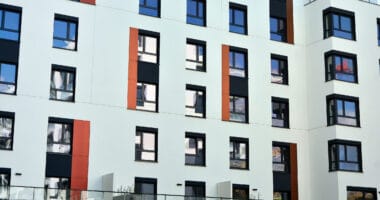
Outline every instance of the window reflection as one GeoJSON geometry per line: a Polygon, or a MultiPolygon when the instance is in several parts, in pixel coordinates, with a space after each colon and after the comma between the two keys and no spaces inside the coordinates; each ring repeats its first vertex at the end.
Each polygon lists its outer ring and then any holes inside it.
{"type": "Polygon", "coordinates": [[[75,75],[75,69],[71,68],[63,69],[54,68],[54,66],[52,70],[51,80],[50,99],[56,100],[69,101],[74,101],[74,95],[75,75]]]}
{"type": "Polygon", "coordinates": [[[16,92],[16,74],[17,68],[15,64],[5,63],[0,63],[0,93],[11,94],[15,94],[16,92]]]}
{"type": "Polygon", "coordinates": [[[48,126],[47,147],[47,152],[56,153],[70,154],[71,152],[72,131],[73,129],[72,124],[65,123],[49,122],[48,126]]]}
{"type": "Polygon", "coordinates": [[[60,18],[56,16],[55,21],[54,19],[53,47],[71,50],[76,50],[77,48],[77,31],[78,21],[76,20],[69,20],[61,18],[60,18]]]}
{"type": "Polygon", "coordinates": [[[201,117],[205,117],[205,111],[204,113],[205,104],[205,100],[204,91],[187,89],[186,92],[186,115],[189,116],[201,117]]]}
{"type": "Polygon", "coordinates": [[[69,192],[70,184],[69,178],[55,177],[46,177],[45,181],[46,195],[46,199],[49,200],[56,200],[69,199],[70,195],[70,190],[69,192]]]}
{"type": "Polygon", "coordinates": [[[139,14],[141,14],[155,17],[159,17],[159,8],[160,0],[139,0],[139,14]]]}
{"type": "Polygon", "coordinates": [[[140,34],[138,37],[138,60],[141,61],[152,63],[157,63],[157,58],[158,52],[157,45],[158,47],[157,39],[158,38],[150,36],[142,35],[140,34]]]}
{"type": "Polygon", "coordinates": [[[328,112],[329,120],[329,125],[333,125],[336,124],[354,126],[359,126],[359,122],[358,103],[356,100],[342,99],[338,98],[334,99],[331,96],[329,99],[328,97],[328,102],[329,114],[328,112]]]}
{"type": "Polygon", "coordinates": [[[186,69],[189,69],[199,71],[205,71],[205,45],[189,43],[187,43],[186,48],[186,69]]]}
{"type": "Polygon", "coordinates": [[[187,23],[190,24],[202,26],[205,26],[205,8],[206,10],[205,4],[205,0],[187,0],[187,23]]]}
{"type": "Polygon", "coordinates": [[[231,168],[235,168],[248,169],[248,155],[247,157],[248,152],[247,145],[248,147],[248,142],[237,141],[235,140],[231,140],[230,143],[230,166],[231,168]]]}
{"type": "Polygon", "coordinates": [[[1,8],[0,9],[0,39],[10,40],[15,41],[19,41],[20,29],[20,13],[15,11],[8,10],[1,8]]]}
{"type": "Polygon", "coordinates": [[[136,109],[140,110],[153,111],[157,111],[157,107],[156,102],[157,104],[156,98],[157,98],[156,94],[157,90],[156,85],[152,84],[142,83],[137,83],[137,94],[136,109]]]}
{"type": "Polygon", "coordinates": [[[283,19],[275,17],[270,17],[270,39],[276,41],[284,42],[287,40],[286,35],[286,24],[285,19],[283,19]]]}
{"type": "Polygon", "coordinates": [[[135,145],[135,159],[138,160],[153,161],[157,161],[156,158],[156,133],[138,131],[136,132],[135,145]]]}
{"type": "Polygon", "coordinates": [[[0,149],[6,150],[10,150],[12,149],[13,139],[13,123],[14,117],[7,116],[3,115],[4,116],[0,115],[0,149]]]}
{"type": "Polygon", "coordinates": [[[247,101],[245,97],[230,96],[230,121],[243,122],[247,122],[246,107],[246,103],[247,101]]]}
{"type": "Polygon", "coordinates": [[[230,5],[229,12],[229,28],[230,32],[238,33],[243,34],[247,34],[247,19],[246,8],[243,6],[238,5],[234,6],[235,5],[230,5]]]}
{"type": "Polygon", "coordinates": [[[245,52],[231,51],[230,50],[229,57],[230,75],[231,76],[244,77],[246,76],[246,72],[247,62],[246,64],[247,59],[246,56],[247,56],[245,52]]]}
{"type": "Polygon", "coordinates": [[[356,65],[356,59],[354,55],[350,56],[344,56],[337,54],[334,54],[327,56],[326,60],[327,64],[327,80],[334,80],[332,79],[339,80],[349,82],[353,82],[351,83],[357,82],[356,65]]]}
{"type": "Polygon", "coordinates": [[[288,103],[286,99],[281,100],[283,99],[272,98],[272,126],[277,127],[281,127],[288,128],[289,126],[289,112],[288,103]]]}
{"type": "Polygon", "coordinates": [[[336,141],[334,145],[334,141],[330,143],[330,158],[331,162],[330,167],[331,170],[336,170],[357,171],[361,171],[360,148],[360,143],[357,143],[351,142],[351,144],[347,143],[347,144],[336,141]]]}
{"type": "Polygon", "coordinates": [[[190,165],[205,165],[205,137],[200,135],[186,134],[185,143],[185,164],[190,165]]]}
{"type": "Polygon", "coordinates": [[[271,61],[271,82],[273,83],[284,84],[288,84],[288,76],[287,63],[286,59],[282,59],[272,56],[271,61]]]}

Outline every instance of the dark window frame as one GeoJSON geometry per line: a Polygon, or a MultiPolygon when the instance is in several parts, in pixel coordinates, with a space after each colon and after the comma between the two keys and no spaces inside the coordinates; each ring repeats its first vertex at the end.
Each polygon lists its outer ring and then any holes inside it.
{"type": "Polygon", "coordinates": [[[333,80],[341,81],[351,83],[358,83],[357,61],[357,57],[356,54],[353,54],[345,52],[333,50],[332,50],[325,53],[325,81],[327,82],[333,80]],[[341,58],[341,62],[343,62],[343,58],[350,59],[352,59],[353,63],[353,72],[352,74],[343,72],[339,72],[339,74],[344,74],[351,75],[354,77],[354,81],[352,82],[344,80],[338,79],[336,77],[337,70],[336,69],[336,57],[340,57],[341,58]],[[329,57],[331,57],[333,66],[331,66],[332,68],[331,70],[329,65],[328,67],[328,61],[329,57]],[[333,78],[329,79],[329,76],[333,78]]]}
{"type": "Polygon", "coordinates": [[[0,39],[1,40],[11,41],[15,42],[20,43],[21,36],[22,12],[22,8],[20,7],[15,6],[6,4],[0,3],[0,10],[2,10],[3,12],[2,21],[0,21],[0,30],[8,31],[12,32],[16,32],[17,31],[5,29],[4,26],[5,17],[5,13],[4,11],[15,12],[19,14],[19,19],[18,34],[18,38],[16,42],[16,40],[12,40],[1,38],[0,39]]]}
{"type": "Polygon", "coordinates": [[[11,138],[11,144],[9,149],[4,148],[0,148],[0,151],[13,151],[14,140],[14,136],[15,132],[14,134],[15,124],[15,113],[13,112],[0,111],[0,118],[4,118],[11,119],[12,121],[12,134],[10,140],[11,138]]]}
{"type": "MultiPolygon", "coordinates": [[[[237,199],[237,197],[233,195],[236,193],[233,191],[238,190],[243,190],[247,192],[248,198],[246,200],[250,199],[249,198],[249,185],[241,184],[232,184],[232,197],[233,199],[237,199]]],[[[241,198],[240,200],[242,200],[241,198]]]]}
{"type": "Polygon", "coordinates": [[[232,167],[230,163],[230,168],[230,169],[247,170],[249,170],[249,140],[248,138],[234,137],[230,137],[229,144],[229,146],[232,141],[233,145],[233,153],[232,151],[233,159],[230,154],[230,161],[231,163],[231,158],[232,160],[236,160],[245,161],[246,163],[246,167],[244,168],[236,167],[232,167]],[[246,146],[246,150],[245,155],[246,153],[246,159],[239,159],[234,157],[236,157],[235,146],[237,144],[245,144],[246,146]]]}
{"type": "MultiPolygon", "coordinates": [[[[278,69],[280,70],[280,74],[276,74],[272,73],[272,65],[271,68],[271,74],[273,78],[273,76],[282,77],[283,81],[283,83],[279,83],[271,81],[271,83],[283,85],[289,85],[288,74],[288,57],[286,56],[275,54],[271,54],[271,63],[273,59],[274,60],[277,60],[280,64],[280,62],[284,62],[284,67],[282,76],[281,74],[282,69],[278,69]]],[[[281,67],[281,66],[282,65],[278,66],[281,67]]]]}
{"type": "MultiPolygon", "coordinates": [[[[139,58],[138,57],[138,62],[149,63],[154,64],[158,66],[160,62],[160,33],[155,32],[146,30],[143,30],[139,29],[138,32],[138,38],[141,36],[145,36],[144,39],[145,40],[145,37],[152,37],[156,39],[156,54],[150,53],[145,51],[145,46],[144,44],[143,47],[143,51],[139,51],[136,53],[140,54],[139,53],[156,56],[156,61],[155,63],[139,60],[139,58]]],[[[145,41],[144,42],[145,45],[145,41]]]]}
{"type": "Polygon", "coordinates": [[[190,132],[186,132],[185,135],[185,139],[188,138],[195,139],[197,141],[196,150],[196,157],[200,157],[198,149],[198,141],[201,140],[203,141],[203,155],[201,155],[203,158],[203,163],[201,164],[195,164],[187,163],[186,160],[186,156],[195,156],[193,155],[189,155],[185,153],[185,165],[190,166],[206,166],[206,138],[205,134],[190,132]]]}
{"type": "MultiPolygon", "coordinates": [[[[229,73],[229,76],[237,77],[241,78],[248,79],[248,49],[237,47],[230,46],[229,49],[229,57],[232,52],[233,56],[233,64],[236,64],[236,55],[235,55],[236,53],[245,55],[244,56],[244,77],[236,76],[234,76],[229,73]]],[[[234,66],[236,65],[230,66],[230,62],[229,64],[229,69],[242,70],[234,66]]]]}
{"type": "MultiPolygon", "coordinates": [[[[202,118],[206,118],[206,99],[207,99],[206,95],[207,95],[206,91],[206,87],[202,86],[193,85],[189,84],[186,84],[186,92],[187,90],[199,92],[203,92],[202,100],[203,102],[203,110],[202,117],[195,116],[191,115],[186,115],[184,116],[191,117],[202,118]]],[[[186,108],[190,107],[186,105],[185,105],[186,108]]]]}
{"type": "Polygon", "coordinates": [[[140,132],[140,143],[141,149],[138,149],[136,143],[135,146],[135,161],[144,162],[150,162],[157,163],[158,161],[158,130],[157,128],[153,128],[147,127],[137,126],[135,132],[135,136],[137,136],[137,133],[140,132]],[[148,150],[144,150],[143,147],[143,138],[141,133],[145,133],[143,132],[153,134],[155,137],[155,147],[154,151],[148,150]],[[148,152],[152,153],[152,151],[155,155],[155,156],[154,160],[145,160],[141,158],[141,153],[143,152],[148,152]],[[140,154],[140,159],[138,159],[138,154],[140,154]]]}
{"type": "MultiPolygon", "coordinates": [[[[139,88],[138,90],[138,85],[139,83],[142,84],[154,85],[156,89],[155,102],[156,106],[155,104],[155,111],[140,109],[139,110],[136,106],[136,110],[141,111],[147,112],[158,113],[159,111],[158,112],[159,92],[159,87],[158,83],[149,82],[143,81],[137,81],[136,86],[136,92],[138,92],[139,88]]],[[[138,96],[138,95],[136,95],[136,104],[137,106],[138,96]]],[[[144,102],[153,103],[150,101],[146,101],[144,98],[143,101],[144,102]]]]}
{"type": "Polygon", "coordinates": [[[273,32],[270,28],[270,40],[272,41],[283,42],[287,43],[288,40],[287,35],[287,20],[288,19],[275,16],[270,16],[270,22],[272,19],[276,20],[278,25],[277,25],[276,29],[279,30],[278,32],[273,32]],[[272,39],[272,34],[274,34],[282,37],[282,40],[275,40],[273,37],[272,39]],[[284,27],[283,31],[280,31],[280,26],[280,21],[282,21],[284,25],[284,27]]]}
{"type": "Polygon", "coordinates": [[[66,23],[67,23],[67,27],[66,38],[55,37],[54,34],[54,25],[53,28],[53,48],[66,50],[73,51],[77,51],[78,49],[78,41],[79,23],[79,18],[60,14],[55,14],[54,19],[54,23],[57,19],[57,21],[62,21],[66,23]],[[60,47],[54,46],[54,41],[55,39],[63,41],[66,41],[75,42],[75,48],[73,49],[64,48],[60,47]],[[70,24],[75,24],[76,26],[75,40],[71,40],[69,35],[70,33],[70,24]]]}
{"type": "MultiPolygon", "coordinates": [[[[245,121],[243,121],[231,120],[231,116],[229,120],[230,122],[243,123],[248,124],[249,122],[249,115],[248,111],[249,113],[248,102],[248,97],[235,95],[230,95],[229,98],[243,98],[245,102],[245,114],[244,112],[245,117],[245,121]]],[[[233,111],[235,112],[231,112],[229,109],[230,116],[231,114],[232,113],[236,113],[241,115],[243,113],[236,112],[236,106],[234,102],[233,104],[233,111]]]]}
{"type": "MultiPolygon", "coordinates": [[[[66,102],[70,102],[74,103],[75,101],[76,83],[76,68],[74,67],[65,66],[53,64],[52,66],[51,75],[51,82],[52,83],[53,80],[53,72],[56,71],[68,73],[72,73],[73,75],[73,91],[65,90],[58,89],[52,88],[52,84],[50,86],[50,92],[53,90],[57,91],[68,92],[73,93],[73,98],[72,100],[68,100],[56,99],[49,97],[50,100],[66,102]]],[[[65,76],[65,80],[67,77],[68,76],[65,76]]]]}
{"type": "MultiPolygon", "coordinates": [[[[326,39],[330,37],[335,37],[349,40],[356,41],[356,32],[355,13],[353,12],[333,7],[326,8],[328,9],[323,10],[323,31],[324,39],[326,39]],[[333,19],[333,15],[338,15],[340,20],[341,17],[346,17],[350,18],[351,22],[350,24],[351,28],[351,32],[346,31],[341,29],[334,29],[333,19]],[[337,30],[343,32],[352,34],[351,35],[352,39],[341,37],[334,35],[334,30],[337,30]],[[328,25],[326,25],[326,18],[328,18],[328,25]]],[[[339,25],[340,25],[340,21],[339,20],[339,25]]]]}
{"type": "Polygon", "coordinates": [[[195,70],[190,68],[185,68],[188,70],[196,71],[205,72],[207,71],[206,60],[207,56],[207,52],[206,48],[207,44],[206,41],[197,40],[193,39],[187,38],[187,42],[186,45],[188,44],[192,45],[196,45],[197,46],[196,53],[197,60],[191,60],[186,57],[186,63],[187,61],[192,62],[199,62],[197,63],[201,62],[198,60],[199,56],[198,46],[201,46],[203,49],[203,59],[202,66],[203,64],[203,69],[199,70],[195,70]]]}
{"type": "Polygon", "coordinates": [[[207,25],[207,15],[206,17],[207,4],[206,0],[187,0],[187,2],[190,1],[195,1],[197,9],[196,10],[197,15],[190,15],[187,11],[186,14],[186,23],[189,24],[199,26],[206,27],[207,25]],[[202,19],[203,23],[203,25],[193,23],[189,22],[189,17],[192,18],[202,19]],[[203,12],[202,10],[203,17],[199,17],[199,12],[200,14],[199,8],[199,4],[202,3],[203,3],[203,12]]]}
{"type": "Polygon", "coordinates": [[[232,9],[233,14],[232,15],[232,20],[231,18],[232,23],[229,23],[229,32],[234,33],[245,35],[248,35],[248,15],[247,6],[245,5],[234,3],[230,2],[229,5],[229,13],[232,9]],[[238,24],[235,24],[235,10],[242,11],[244,15],[244,22],[245,22],[243,26],[238,24]],[[231,31],[231,26],[241,27],[244,28],[244,33],[237,32],[231,31]]]}
{"type": "Polygon", "coordinates": [[[350,96],[337,94],[332,94],[327,96],[326,97],[326,108],[327,122],[327,126],[339,125],[343,126],[356,127],[360,128],[360,110],[359,106],[360,106],[359,102],[359,98],[357,97],[350,96]],[[338,115],[337,100],[343,101],[343,112],[345,113],[344,103],[345,101],[354,102],[355,104],[355,112],[356,117],[355,118],[343,115],[340,117],[355,119],[356,119],[357,126],[339,123],[338,122],[338,115]],[[330,101],[334,101],[334,108],[333,113],[329,113],[329,103],[330,101]],[[333,123],[330,123],[330,118],[333,118],[333,123]]]}
{"type": "Polygon", "coordinates": [[[18,75],[18,63],[10,62],[0,61],[0,76],[1,74],[1,65],[4,64],[14,65],[15,67],[15,82],[16,83],[12,84],[6,82],[0,81],[0,84],[13,85],[14,85],[15,89],[14,93],[12,93],[0,92],[0,94],[13,95],[17,95],[18,75]]]}
{"type": "Polygon", "coordinates": [[[362,192],[364,198],[365,194],[370,193],[374,196],[374,200],[375,200],[379,199],[377,197],[378,192],[377,194],[377,188],[361,187],[347,186],[346,188],[347,194],[349,191],[358,192],[362,192]]]}
{"type": "Polygon", "coordinates": [[[207,197],[206,196],[206,184],[205,182],[197,181],[185,181],[185,200],[187,199],[191,200],[196,199],[200,198],[199,199],[207,197]],[[186,195],[186,187],[196,187],[200,188],[200,186],[203,190],[203,195],[199,196],[190,196],[186,195]]]}
{"type": "Polygon", "coordinates": [[[160,18],[161,17],[160,13],[161,15],[161,0],[157,0],[157,8],[148,6],[147,3],[148,0],[142,0],[144,1],[143,4],[140,4],[140,0],[139,1],[139,14],[142,15],[147,16],[160,18]],[[146,13],[142,13],[140,10],[140,6],[141,7],[146,9],[157,10],[157,16],[153,15],[150,15],[146,13]]]}
{"type": "Polygon", "coordinates": [[[337,139],[333,139],[335,140],[329,140],[328,143],[328,148],[329,168],[329,172],[341,171],[362,173],[363,171],[363,166],[361,142],[355,141],[343,140],[337,139]],[[347,160],[347,146],[355,146],[357,149],[358,161],[356,162],[347,160]],[[340,160],[339,153],[339,148],[335,149],[334,154],[334,155],[337,160],[333,161],[332,158],[331,152],[333,147],[333,145],[344,145],[345,156],[345,160],[340,160]],[[342,162],[345,163],[349,163],[358,164],[358,166],[359,170],[353,170],[341,169],[338,164],[342,162]],[[333,169],[334,162],[336,163],[336,169],[333,169]]]}
{"type": "Polygon", "coordinates": [[[377,34],[378,42],[378,46],[380,46],[380,18],[377,18],[377,34]]]}
{"type": "Polygon", "coordinates": [[[290,110],[289,99],[277,97],[272,97],[272,102],[271,100],[272,106],[272,127],[281,128],[290,128],[290,110]],[[284,118],[274,118],[273,115],[274,110],[273,109],[273,103],[277,103],[281,105],[281,109],[283,105],[284,106],[285,106],[284,110],[285,108],[284,118]],[[279,126],[273,125],[273,120],[276,119],[283,120],[284,122],[284,126],[279,126]]]}
{"type": "MultiPolygon", "coordinates": [[[[272,142],[272,149],[273,147],[277,147],[281,148],[281,162],[274,162],[272,158],[272,165],[275,164],[284,164],[284,171],[277,171],[273,170],[273,166],[272,168],[273,172],[278,173],[283,173],[290,174],[290,145],[289,143],[277,142],[272,142]]],[[[278,192],[280,192],[279,190],[278,192]]]]}
{"type": "MultiPolygon", "coordinates": [[[[68,155],[70,155],[71,157],[73,150],[73,145],[74,127],[74,120],[72,119],[63,118],[53,117],[49,117],[48,120],[48,127],[50,123],[55,124],[59,124],[63,125],[66,124],[71,126],[70,146],[70,152],[68,153],[50,152],[47,151],[46,153],[49,154],[68,155]]],[[[52,144],[62,144],[67,145],[67,143],[62,143],[52,142],[52,144]]],[[[49,144],[49,140],[47,140],[47,145],[49,144]]],[[[66,177],[61,177],[64,178],[66,177]]],[[[61,133],[62,135],[62,132],[61,133]]]]}
{"type": "MultiPolygon", "coordinates": [[[[154,194],[149,194],[147,195],[156,195],[157,193],[157,179],[155,178],[149,178],[139,177],[135,177],[134,182],[135,187],[134,188],[134,193],[137,194],[146,194],[148,193],[142,193],[141,190],[141,185],[139,189],[138,184],[153,184],[154,186],[154,194]]],[[[154,200],[155,199],[157,198],[154,196],[154,200]]]]}

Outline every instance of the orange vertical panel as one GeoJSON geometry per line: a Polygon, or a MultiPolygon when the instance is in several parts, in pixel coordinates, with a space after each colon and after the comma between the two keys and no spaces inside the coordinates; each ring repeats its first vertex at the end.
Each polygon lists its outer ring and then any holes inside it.
{"type": "Polygon", "coordinates": [[[286,6],[287,24],[287,42],[291,44],[294,44],[294,30],[293,13],[293,0],[286,0],[286,6]]]}
{"type": "Polygon", "coordinates": [[[129,62],[128,77],[128,81],[127,108],[130,109],[136,109],[136,105],[137,85],[137,77],[138,57],[138,29],[130,27],[129,51],[129,62]]]}
{"type": "Polygon", "coordinates": [[[96,4],[96,0],[80,0],[80,2],[94,5],[96,4]]]}
{"type": "Polygon", "coordinates": [[[230,87],[229,70],[229,46],[227,45],[222,45],[222,120],[227,121],[229,121],[230,117],[229,106],[230,87]]]}
{"type": "Polygon", "coordinates": [[[298,200],[298,174],[297,150],[297,144],[290,144],[290,169],[291,193],[291,200],[298,200]]]}
{"type": "Polygon", "coordinates": [[[71,179],[71,189],[76,190],[87,190],[88,182],[88,174],[89,156],[90,134],[90,122],[81,120],[74,120],[73,136],[72,153],[71,179]]]}

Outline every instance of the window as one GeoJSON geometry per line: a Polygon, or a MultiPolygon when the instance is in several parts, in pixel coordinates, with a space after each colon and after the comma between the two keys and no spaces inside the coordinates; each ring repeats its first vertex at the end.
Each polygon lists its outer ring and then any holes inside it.
{"type": "Polygon", "coordinates": [[[205,182],[186,181],[185,181],[185,200],[200,200],[205,199],[205,182]]]}
{"type": "Polygon", "coordinates": [[[341,95],[332,94],[334,95],[331,95],[327,96],[327,109],[328,125],[345,125],[349,126],[360,127],[359,104],[359,98],[341,95]]]}
{"type": "Polygon", "coordinates": [[[205,150],[206,152],[205,145],[205,136],[204,134],[190,133],[186,133],[185,142],[185,164],[188,165],[192,165],[205,166],[205,150]]]}
{"type": "Polygon", "coordinates": [[[289,192],[273,192],[273,200],[290,200],[290,196],[289,192]]]}
{"type": "Polygon", "coordinates": [[[330,162],[329,163],[330,171],[336,171],[340,170],[345,171],[349,171],[362,172],[361,146],[361,143],[359,142],[340,140],[330,140],[329,143],[329,158],[330,162]]]}
{"type": "Polygon", "coordinates": [[[5,6],[8,8],[0,7],[0,39],[2,39],[14,41],[18,42],[20,37],[20,33],[21,25],[20,27],[21,15],[21,9],[11,8],[9,7],[11,6],[5,6]]]}
{"type": "Polygon", "coordinates": [[[139,14],[156,17],[160,17],[160,0],[139,0],[139,14]]]}
{"type": "Polygon", "coordinates": [[[327,38],[332,36],[351,40],[355,40],[356,39],[355,28],[355,20],[354,13],[352,12],[347,11],[331,7],[323,11],[324,15],[324,38],[327,38]]]}
{"type": "Polygon", "coordinates": [[[287,99],[282,98],[272,97],[272,126],[274,127],[289,128],[289,100],[287,99]]]}
{"type": "Polygon", "coordinates": [[[244,138],[240,138],[230,137],[230,168],[235,169],[249,169],[249,154],[248,139],[244,138]]]}
{"type": "Polygon", "coordinates": [[[242,200],[249,200],[249,185],[243,185],[233,184],[232,186],[233,192],[232,190],[233,199],[242,200]]]}
{"type": "Polygon", "coordinates": [[[149,161],[156,162],[157,160],[157,129],[152,128],[138,127],[136,128],[135,147],[135,160],[140,161],[149,161]]]}
{"type": "Polygon", "coordinates": [[[56,200],[63,199],[69,199],[70,197],[70,190],[69,192],[70,184],[70,180],[69,178],[61,177],[46,177],[45,182],[46,194],[47,198],[46,199],[56,200]]]}
{"type": "Polygon", "coordinates": [[[50,98],[52,100],[58,100],[65,101],[74,102],[75,96],[75,83],[76,69],[71,67],[66,67],[53,65],[52,70],[51,77],[50,98]]]}
{"type": "Polygon", "coordinates": [[[230,76],[243,77],[243,78],[246,77],[247,65],[247,54],[246,50],[244,50],[230,49],[229,56],[230,75],[230,76]]]}
{"type": "Polygon", "coordinates": [[[281,18],[275,17],[270,17],[270,39],[276,41],[285,42],[287,41],[286,28],[286,20],[281,18]]]}
{"type": "Polygon", "coordinates": [[[10,63],[0,62],[0,93],[7,94],[16,94],[17,78],[17,65],[15,64],[10,63]]]}
{"type": "Polygon", "coordinates": [[[354,187],[348,186],[347,189],[347,200],[377,200],[377,190],[376,188],[372,188],[354,187]]]}
{"type": "Polygon", "coordinates": [[[229,31],[235,33],[243,34],[247,34],[247,10],[246,6],[232,3],[230,3],[229,12],[229,31]]]}
{"type": "Polygon", "coordinates": [[[14,124],[15,114],[10,112],[0,112],[0,150],[12,150],[13,148],[13,142],[14,128],[14,124]]]}
{"type": "Polygon", "coordinates": [[[10,186],[11,170],[8,168],[0,168],[0,199],[9,199],[9,189],[8,187],[10,186]]]}
{"type": "Polygon", "coordinates": [[[199,71],[206,71],[206,43],[203,41],[199,41],[188,39],[187,38],[186,53],[186,69],[194,70],[199,71]]]}
{"type": "Polygon", "coordinates": [[[289,172],[289,154],[290,154],[289,150],[289,146],[280,144],[274,143],[272,147],[272,165],[273,171],[278,172],[289,172]]]}
{"type": "Polygon", "coordinates": [[[247,103],[247,98],[245,97],[230,96],[230,121],[241,122],[246,123],[248,122],[248,118],[247,111],[248,110],[247,103]]]}
{"type": "Polygon", "coordinates": [[[274,83],[282,84],[287,85],[288,83],[288,66],[287,57],[285,56],[276,55],[272,54],[271,57],[271,82],[274,83]]]}
{"type": "Polygon", "coordinates": [[[378,18],[377,21],[377,34],[378,42],[378,46],[380,46],[380,18],[378,18]]]}
{"type": "Polygon", "coordinates": [[[138,39],[138,60],[141,61],[145,62],[154,63],[158,64],[158,38],[154,36],[139,34],[138,39]]]}
{"type": "Polygon", "coordinates": [[[61,15],[57,14],[55,15],[54,26],[53,47],[58,48],[72,50],[77,50],[77,46],[78,24],[78,18],[61,15]]]}
{"type": "Polygon", "coordinates": [[[134,193],[139,194],[140,194],[141,199],[148,200],[154,200],[156,199],[155,196],[157,193],[157,179],[147,178],[141,178],[135,177],[134,193]]]}
{"type": "Polygon", "coordinates": [[[187,0],[187,23],[190,24],[202,26],[206,26],[206,4],[205,0],[187,0]]]}
{"type": "Polygon", "coordinates": [[[73,120],[56,118],[49,118],[48,130],[47,143],[47,152],[52,153],[71,154],[72,145],[73,125],[73,120]]]}
{"type": "Polygon", "coordinates": [[[353,83],[357,83],[357,66],[356,55],[342,52],[334,51],[330,51],[326,53],[325,52],[326,74],[326,81],[333,80],[339,80],[353,83]]]}
{"type": "Polygon", "coordinates": [[[206,116],[205,107],[206,109],[206,88],[201,86],[187,85],[186,86],[186,116],[200,117],[205,118],[206,116]]]}
{"type": "Polygon", "coordinates": [[[137,85],[137,96],[136,109],[141,110],[157,112],[157,87],[155,84],[151,84],[138,82],[137,85]]]}

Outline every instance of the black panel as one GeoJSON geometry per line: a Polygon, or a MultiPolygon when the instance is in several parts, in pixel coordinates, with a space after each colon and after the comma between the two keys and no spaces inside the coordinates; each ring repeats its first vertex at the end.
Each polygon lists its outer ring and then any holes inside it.
{"type": "Polygon", "coordinates": [[[14,41],[4,40],[0,39],[0,61],[6,62],[17,63],[18,63],[19,53],[19,43],[14,41]]]}
{"type": "Polygon", "coordinates": [[[47,153],[46,160],[46,177],[71,177],[71,159],[72,159],[71,155],[47,153]]]}
{"type": "Polygon", "coordinates": [[[290,187],[291,183],[290,174],[288,173],[277,172],[273,172],[273,183],[274,191],[290,191],[291,189],[290,187]]]}
{"type": "Polygon", "coordinates": [[[138,82],[153,83],[158,85],[159,81],[159,65],[151,63],[143,62],[138,62],[138,82]]]}
{"type": "Polygon", "coordinates": [[[248,97],[248,79],[244,78],[237,77],[231,76],[230,77],[230,95],[233,96],[237,96],[248,97]]]}
{"type": "Polygon", "coordinates": [[[270,0],[270,16],[273,17],[278,17],[286,19],[287,18],[286,7],[286,1],[284,0],[270,0]]]}

